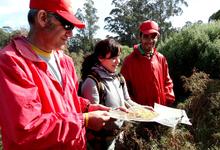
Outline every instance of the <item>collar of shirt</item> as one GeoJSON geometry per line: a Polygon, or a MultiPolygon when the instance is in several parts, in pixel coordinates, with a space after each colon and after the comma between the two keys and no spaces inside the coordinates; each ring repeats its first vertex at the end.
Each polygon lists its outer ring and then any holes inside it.
{"type": "Polygon", "coordinates": [[[49,52],[46,52],[42,50],[35,46],[36,45],[31,44],[31,46],[33,50],[34,51],[35,51],[37,55],[42,56],[46,58],[50,58],[53,54],[53,51],[49,52]]]}
{"type": "Polygon", "coordinates": [[[148,59],[152,59],[150,58],[154,55],[154,51],[152,50],[148,52],[145,52],[142,47],[140,43],[138,46],[138,49],[142,55],[147,57],[148,59]]]}

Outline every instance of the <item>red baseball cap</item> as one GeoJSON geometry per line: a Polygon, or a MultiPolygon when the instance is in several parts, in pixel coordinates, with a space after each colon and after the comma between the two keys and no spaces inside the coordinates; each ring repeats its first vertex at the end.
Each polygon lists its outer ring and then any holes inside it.
{"type": "Polygon", "coordinates": [[[151,20],[146,20],[148,21],[144,21],[143,24],[142,22],[139,28],[142,33],[145,34],[158,33],[156,34],[160,35],[159,30],[160,30],[158,24],[156,22],[151,20]]]}
{"type": "Polygon", "coordinates": [[[75,26],[79,28],[84,28],[85,26],[85,24],[81,22],[78,18],[76,18],[72,10],[71,3],[71,1],[69,0],[30,0],[30,6],[29,4],[30,9],[38,9],[54,12],[58,14],[68,21],[70,22],[75,26]]]}

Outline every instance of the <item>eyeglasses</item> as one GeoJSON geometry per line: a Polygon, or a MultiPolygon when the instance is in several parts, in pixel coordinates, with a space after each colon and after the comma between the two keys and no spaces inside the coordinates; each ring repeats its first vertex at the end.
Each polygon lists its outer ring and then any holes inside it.
{"type": "Polygon", "coordinates": [[[53,14],[55,13],[51,14],[60,22],[64,29],[69,31],[74,29],[75,26],[71,23],[62,17],[57,14],[53,14]]]}

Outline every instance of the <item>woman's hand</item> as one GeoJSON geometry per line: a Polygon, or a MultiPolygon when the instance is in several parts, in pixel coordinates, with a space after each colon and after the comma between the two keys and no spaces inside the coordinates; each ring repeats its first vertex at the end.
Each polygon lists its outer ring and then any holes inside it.
{"type": "Polygon", "coordinates": [[[120,111],[127,112],[128,114],[129,111],[126,107],[122,106],[119,107],[115,109],[117,109],[122,110],[120,111]]]}
{"type": "Polygon", "coordinates": [[[89,108],[88,109],[89,112],[100,110],[104,111],[108,111],[112,108],[108,107],[104,106],[105,105],[97,104],[90,104],[89,108]]]}

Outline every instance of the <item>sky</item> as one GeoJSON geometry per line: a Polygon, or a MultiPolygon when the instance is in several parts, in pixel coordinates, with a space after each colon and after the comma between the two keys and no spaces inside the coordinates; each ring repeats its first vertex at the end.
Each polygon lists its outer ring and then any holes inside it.
{"type": "MultiPolygon", "coordinates": [[[[178,16],[171,18],[172,23],[174,27],[181,27],[188,21],[195,22],[201,19],[204,23],[208,23],[208,19],[211,15],[219,10],[220,10],[220,0],[186,0],[188,4],[188,7],[183,7],[183,14],[180,16],[178,16]]],[[[27,13],[29,9],[29,0],[0,0],[0,28],[4,26],[9,26],[15,29],[22,27],[28,28],[27,15],[27,13]]],[[[95,37],[102,38],[102,39],[106,37],[106,35],[113,35],[113,34],[105,30],[104,29],[105,21],[104,23],[104,18],[108,16],[110,12],[113,7],[111,4],[112,0],[93,0],[94,2],[94,6],[97,10],[97,15],[99,18],[99,20],[97,24],[100,28],[95,36],[95,37]]],[[[73,11],[76,12],[77,8],[82,8],[84,3],[85,3],[85,0],[72,0],[73,4],[73,11]]]]}

